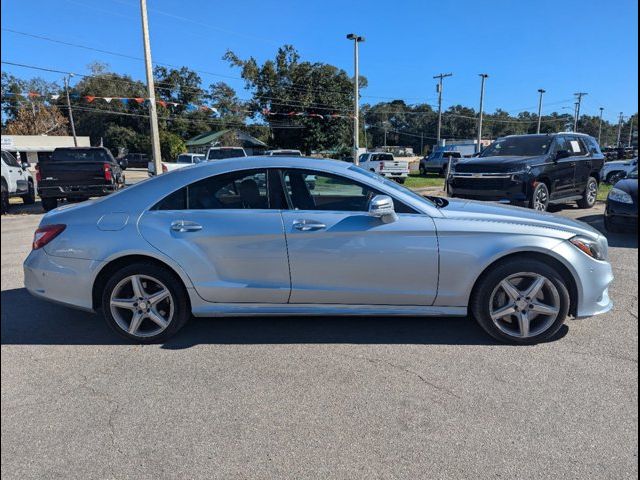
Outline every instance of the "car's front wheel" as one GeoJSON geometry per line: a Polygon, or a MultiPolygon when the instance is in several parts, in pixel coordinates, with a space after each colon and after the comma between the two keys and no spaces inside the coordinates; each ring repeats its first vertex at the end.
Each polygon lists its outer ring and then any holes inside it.
{"type": "Polygon", "coordinates": [[[483,329],[493,337],[503,342],[521,344],[536,344],[550,339],[559,331],[566,319],[570,306],[570,297],[563,277],[556,269],[546,263],[536,260],[519,259],[499,264],[483,276],[474,290],[470,305],[471,312],[483,329]]]}
{"type": "Polygon", "coordinates": [[[549,190],[545,183],[540,182],[536,186],[532,195],[530,203],[530,208],[540,211],[546,211],[548,208],[550,199],[549,190]]]}
{"type": "Polygon", "coordinates": [[[180,279],[167,269],[151,263],[135,263],[119,270],[108,280],[105,286],[102,299],[102,310],[106,321],[117,333],[126,338],[141,343],[154,343],[161,342],[171,337],[186,323],[190,316],[190,307],[186,291],[180,279]]]}

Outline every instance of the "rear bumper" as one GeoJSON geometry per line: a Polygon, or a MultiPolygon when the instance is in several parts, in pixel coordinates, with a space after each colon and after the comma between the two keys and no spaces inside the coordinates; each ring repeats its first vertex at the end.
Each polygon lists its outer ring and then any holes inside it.
{"type": "Polygon", "coordinates": [[[77,197],[81,198],[102,196],[107,195],[116,191],[120,188],[121,184],[116,183],[112,184],[95,185],[67,186],[38,187],[38,195],[42,198],[72,198],[77,197]]]}
{"type": "Polygon", "coordinates": [[[380,171],[382,172],[378,172],[378,173],[386,178],[406,178],[409,176],[409,172],[405,171],[396,172],[392,171],[380,171]]]}
{"type": "Polygon", "coordinates": [[[47,254],[42,248],[31,252],[23,264],[24,282],[26,289],[34,296],[57,303],[93,312],[92,289],[95,272],[100,268],[103,262],[83,259],[60,257],[55,257],[47,254]]]}

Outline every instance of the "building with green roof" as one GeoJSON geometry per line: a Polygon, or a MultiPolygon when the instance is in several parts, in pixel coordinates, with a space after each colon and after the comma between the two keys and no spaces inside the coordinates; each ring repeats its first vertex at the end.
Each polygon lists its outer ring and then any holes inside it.
{"type": "Polygon", "coordinates": [[[190,139],[186,143],[187,148],[189,153],[206,153],[209,147],[235,146],[239,146],[243,147],[248,155],[261,155],[268,148],[267,144],[261,141],[245,132],[234,129],[226,129],[226,130],[206,132],[190,139]]]}

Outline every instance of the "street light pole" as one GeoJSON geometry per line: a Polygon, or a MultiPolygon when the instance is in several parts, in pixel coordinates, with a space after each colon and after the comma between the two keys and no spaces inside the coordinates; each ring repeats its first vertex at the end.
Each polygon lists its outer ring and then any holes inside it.
{"type": "Polygon", "coordinates": [[[604,107],[601,107],[599,108],[600,112],[599,122],[598,137],[598,144],[601,145],[602,130],[603,116],[604,107]]]}
{"type": "Polygon", "coordinates": [[[364,37],[351,33],[345,37],[349,40],[354,40],[354,119],[353,126],[354,130],[353,137],[354,164],[359,166],[359,86],[359,52],[358,43],[365,41],[364,37]]]}
{"type": "Polygon", "coordinates": [[[542,89],[538,89],[539,95],[538,115],[537,128],[537,134],[540,134],[541,130],[542,108],[543,100],[543,96],[546,92],[545,90],[541,88],[542,89]]]}
{"type": "Polygon", "coordinates": [[[150,117],[150,129],[152,153],[155,169],[155,174],[159,176],[162,172],[162,164],[158,124],[154,82],[151,55],[146,4],[146,0],[140,0],[141,15],[146,74],[150,117]]]}
{"type": "Polygon", "coordinates": [[[70,101],[68,81],[71,74],[64,77],[64,84],[65,92],[70,124],[75,147],[78,147],[78,145],[75,127],[74,121],[73,114],[70,101]]]}
{"type": "Polygon", "coordinates": [[[630,125],[629,136],[628,145],[629,149],[632,145],[633,129],[633,116],[631,116],[629,120],[630,120],[630,125]]]}
{"type": "Polygon", "coordinates": [[[450,77],[454,74],[449,73],[447,74],[438,74],[432,78],[440,80],[437,86],[438,96],[438,113],[437,136],[437,145],[439,146],[441,138],[442,102],[443,82],[443,78],[450,77]]]}
{"type": "Polygon", "coordinates": [[[582,97],[587,95],[587,93],[583,92],[579,92],[574,94],[575,95],[577,99],[576,104],[576,110],[574,122],[574,132],[578,132],[578,125],[580,114],[580,112],[582,97]]]}
{"type": "Polygon", "coordinates": [[[481,77],[481,92],[480,96],[479,117],[477,139],[476,152],[480,152],[481,148],[482,135],[483,117],[484,100],[485,86],[485,82],[489,75],[483,73],[478,75],[481,77]]]}
{"type": "Polygon", "coordinates": [[[620,112],[619,117],[618,129],[617,136],[617,141],[616,146],[619,147],[621,146],[621,136],[622,130],[623,116],[623,112],[620,112]]]}

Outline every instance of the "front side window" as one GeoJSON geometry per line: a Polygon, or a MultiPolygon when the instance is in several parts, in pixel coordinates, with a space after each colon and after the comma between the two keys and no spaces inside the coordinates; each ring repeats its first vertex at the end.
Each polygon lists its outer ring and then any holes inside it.
{"type": "Polygon", "coordinates": [[[158,210],[198,210],[221,209],[269,209],[267,178],[267,170],[250,170],[219,175],[207,178],[196,182],[175,192],[161,200],[154,208],[158,210]]]}
{"type": "MultiPolygon", "coordinates": [[[[297,210],[345,211],[350,212],[368,212],[369,203],[373,197],[382,192],[344,177],[327,173],[301,170],[289,170],[283,172],[284,185],[292,207],[297,210]]],[[[414,210],[400,202],[394,200],[395,208],[397,213],[416,213],[414,210]]]]}
{"type": "Polygon", "coordinates": [[[21,166],[17,160],[11,153],[3,151],[2,156],[8,166],[17,167],[21,166]]]}

